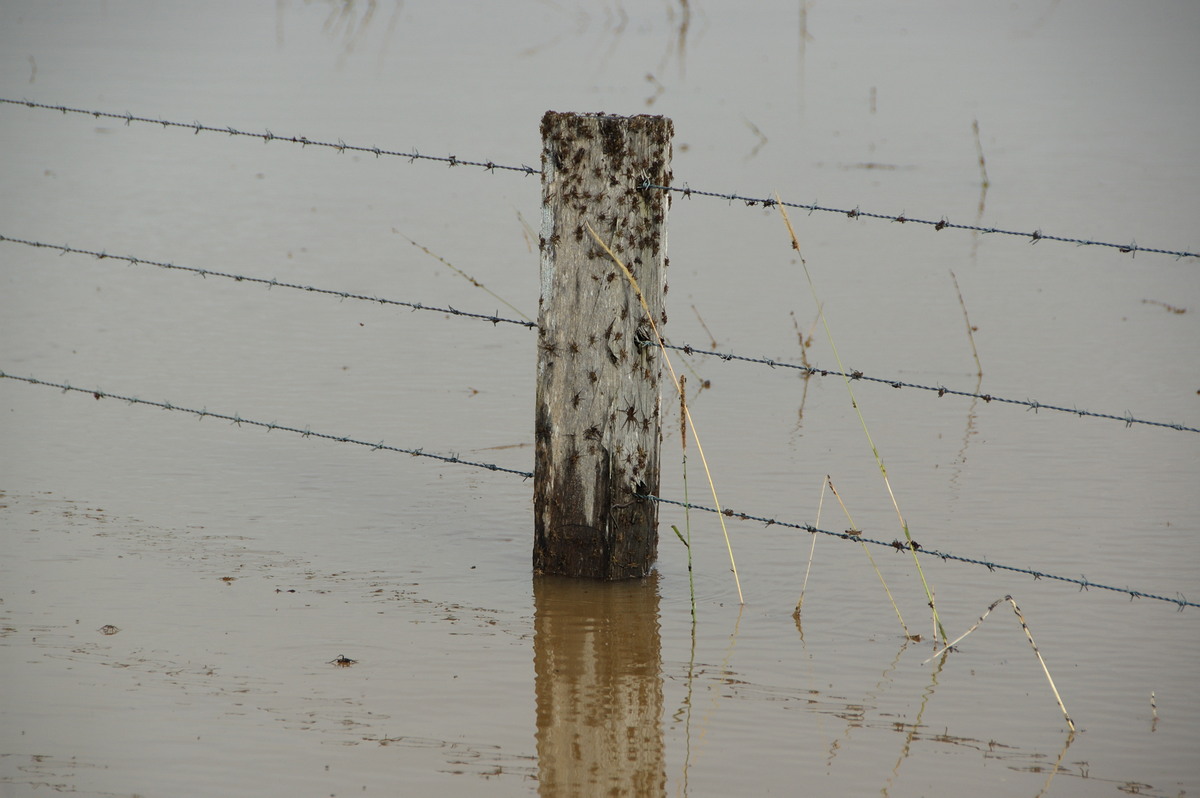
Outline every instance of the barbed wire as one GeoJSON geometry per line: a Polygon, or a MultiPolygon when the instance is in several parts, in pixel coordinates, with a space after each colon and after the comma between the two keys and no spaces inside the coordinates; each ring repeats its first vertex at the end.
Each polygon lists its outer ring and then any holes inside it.
{"type": "MultiPolygon", "coordinates": [[[[1081,590],[1095,588],[1129,595],[1131,599],[1146,598],[1175,604],[1181,611],[1185,606],[1200,607],[1200,603],[1190,601],[1180,594],[1174,598],[1093,582],[1084,576],[1080,578],[1065,577],[1025,568],[956,555],[923,547],[918,542],[884,541],[865,537],[855,529],[856,534],[821,529],[813,526],[743,513],[727,508],[720,510],[702,505],[668,499],[652,494],[634,493],[638,498],[743,520],[761,522],[768,526],[780,526],[838,538],[892,548],[898,551],[907,550],[944,560],[984,566],[991,571],[1002,570],[1030,575],[1037,579],[1049,579],[1078,585],[1081,590]]],[[[457,455],[445,455],[385,444],[382,440],[377,443],[274,423],[269,423],[228,414],[179,406],[169,402],[158,402],[96,389],[78,388],[69,384],[16,375],[0,370],[0,379],[10,379],[33,385],[55,388],[65,393],[87,394],[98,400],[106,398],[119,400],[127,403],[193,414],[201,420],[206,417],[224,420],[240,427],[244,425],[262,428],[268,431],[278,430],[339,443],[349,443],[369,448],[373,451],[384,450],[515,475],[527,479],[535,477],[532,472],[503,467],[496,464],[467,460],[457,455]]]]}
{"type": "Polygon", "coordinates": [[[740,361],[777,368],[790,369],[817,376],[838,376],[857,381],[864,381],[885,384],[895,389],[912,388],[936,393],[940,397],[950,395],[979,399],[987,403],[992,402],[1022,406],[1035,412],[1042,410],[1066,413],[1078,416],[1120,421],[1128,427],[1138,424],[1189,432],[1200,433],[1200,428],[1172,422],[1162,422],[1136,418],[1130,413],[1119,415],[1049,404],[1027,399],[1021,400],[974,392],[953,389],[942,386],[932,386],[892,379],[870,376],[860,371],[845,372],[766,358],[742,356],[726,352],[705,350],[686,345],[676,345],[665,342],[665,347],[691,355],[715,356],[724,361],[740,361]]]}
{"type": "Polygon", "coordinates": [[[272,422],[268,423],[227,414],[175,405],[170,402],[161,402],[108,392],[98,388],[92,389],[77,388],[67,383],[60,383],[11,374],[0,370],[0,378],[16,380],[30,384],[60,389],[64,393],[72,392],[91,395],[97,400],[108,398],[123,401],[133,405],[141,405],[196,415],[201,420],[206,417],[228,421],[238,426],[245,425],[263,428],[268,431],[277,430],[298,434],[305,438],[312,437],[342,443],[347,443],[367,447],[374,451],[383,450],[435,459],[443,462],[463,465],[516,475],[526,479],[534,477],[531,472],[503,467],[495,464],[468,460],[456,455],[444,455],[417,449],[399,447],[386,444],[382,441],[373,442],[304,429],[272,422]]]}
{"type": "Polygon", "coordinates": [[[811,525],[790,522],[738,512],[728,508],[721,510],[696,504],[663,498],[652,494],[634,494],[640,498],[693,510],[723,515],[741,520],[761,522],[768,526],[780,526],[852,541],[892,548],[897,551],[911,550],[920,555],[940,558],[944,561],[952,561],[983,566],[993,572],[1001,570],[1031,575],[1036,580],[1045,579],[1059,581],[1078,585],[1081,591],[1095,588],[1129,595],[1131,600],[1135,598],[1146,598],[1175,604],[1181,611],[1185,607],[1200,607],[1200,603],[1188,600],[1181,593],[1173,598],[1128,588],[1121,588],[1091,581],[1084,576],[1077,578],[1061,576],[1026,568],[961,556],[924,547],[917,541],[908,542],[896,539],[891,542],[864,537],[857,529],[852,532],[837,532],[818,528],[811,525]]]}
{"type": "Polygon", "coordinates": [[[108,259],[126,262],[130,265],[148,265],[163,269],[192,273],[203,278],[216,277],[243,283],[265,285],[268,289],[277,287],[336,297],[342,300],[349,299],[385,305],[408,307],[413,310],[431,311],[490,322],[494,325],[505,323],[536,329],[537,324],[533,322],[458,310],[452,307],[441,307],[428,305],[418,302],[411,302],[316,287],[195,267],[183,266],[168,262],[145,259],[129,255],[114,255],[106,252],[16,238],[0,234],[0,242],[15,243],[32,247],[57,251],[61,254],[76,254],[90,256],[100,260],[108,259]]]}
{"type": "MultiPolygon", "coordinates": [[[[1022,406],[1035,412],[1046,410],[1079,416],[1119,421],[1130,427],[1136,424],[1196,433],[1200,433],[1200,428],[1172,422],[1162,422],[1138,418],[1129,413],[1119,415],[1045,403],[1030,399],[1020,400],[987,394],[908,382],[889,378],[871,376],[856,370],[849,373],[769,358],[744,356],[728,352],[700,349],[686,344],[678,345],[664,342],[665,347],[690,356],[712,356],[726,362],[737,361],[799,371],[814,376],[840,376],[855,380],[885,384],[897,389],[906,387],[936,393],[940,397],[948,395],[979,399],[987,403],[992,402],[1022,406]]],[[[489,322],[494,326],[504,323],[535,329],[539,326],[534,322],[459,310],[449,306],[444,307],[359,294],[189,266],[125,255],[110,254],[103,250],[94,250],[11,237],[0,233],[0,243],[12,243],[69,254],[85,255],[101,260],[107,259],[134,265],[145,265],[194,274],[203,278],[213,276],[241,283],[278,287],[335,297],[434,312],[489,322]]]]}
{"type": "MultiPolygon", "coordinates": [[[[76,114],[122,121],[128,126],[134,122],[191,130],[196,134],[202,132],[260,139],[266,142],[276,141],[332,149],[338,152],[352,151],[381,157],[385,156],[445,163],[448,167],[463,166],[477,167],[492,172],[499,170],[515,172],[528,176],[540,175],[542,170],[523,164],[519,166],[500,164],[491,161],[464,159],[455,155],[441,156],[424,155],[415,149],[411,152],[388,150],[379,147],[348,144],[344,141],[328,142],[297,135],[276,135],[269,129],[261,133],[241,130],[230,126],[220,127],[205,125],[197,121],[189,123],[140,116],[41,103],[25,99],[0,98],[0,104],[19,105],[34,109],[55,111],[65,114],[76,114]]],[[[852,209],[821,206],[815,201],[810,204],[782,202],[785,207],[816,212],[834,213],[853,218],[866,218],[930,226],[935,230],[954,229],[1027,238],[1034,244],[1044,240],[1087,246],[1107,247],[1134,256],[1139,252],[1169,255],[1179,259],[1187,257],[1200,258],[1200,252],[1185,250],[1175,250],[1137,245],[1136,240],[1122,244],[1046,234],[1039,229],[1027,232],[951,222],[944,216],[937,221],[898,214],[885,214],[863,210],[858,206],[852,209]]],[[[749,206],[773,207],[777,202],[774,198],[752,197],[733,193],[693,189],[686,183],[682,186],[663,186],[645,180],[638,185],[643,190],[658,190],[680,194],[684,197],[700,196],[741,202],[749,206]]]]}
{"type": "Polygon", "coordinates": [[[688,187],[658,185],[646,180],[638,186],[643,190],[658,190],[680,194],[686,199],[694,195],[740,202],[750,207],[761,206],[767,208],[777,205],[810,212],[823,212],[843,215],[849,218],[869,218],[904,224],[908,223],[930,226],[936,231],[947,229],[957,229],[989,234],[1007,235],[1030,239],[1030,243],[1035,244],[1042,240],[1076,244],[1080,246],[1095,246],[1111,248],[1132,256],[1139,252],[1145,252],[1175,256],[1177,260],[1186,257],[1199,258],[1200,252],[1140,246],[1135,240],[1127,244],[1121,244],[1046,234],[1039,229],[1032,232],[1026,232],[950,222],[945,216],[936,221],[908,216],[904,213],[898,214],[884,214],[862,210],[857,206],[851,209],[820,206],[816,201],[810,204],[779,201],[773,198],[752,197],[731,193],[705,191],[688,187]]]}
{"type": "Polygon", "coordinates": [[[373,155],[405,158],[410,161],[423,160],[445,163],[448,167],[465,166],[478,167],[491,172],[501,170],[521,173],[527,176],[540,174],[541,170],[525,165],[517,166],[500,164],[490,161],[462,159],[454,155],[442,156],[424,155],[415,150],[408,152],[388,150],[377,147],[348,144],[340,139],[336,143],[311,139],[305,136],[276,135],[269,129],[262,133],[243,131],[230,126],[224,127],[207,126],[197,121],[188,123],[138,116],[127,112],[123,114],[53,105],[24,100],[0,98],[0,104],[21,105],[29,108],[56,111],[66,114],[77,114],[122,121],[127,126],[134,122],[156,125],[166,128],[178,128],[192,130],[195,136],[201,133],[220,133],[235,137],[246,137],[260,139],[266,142],[278,141],[309,146],[333,149],[340,153],[348,151],[373,155]]]}

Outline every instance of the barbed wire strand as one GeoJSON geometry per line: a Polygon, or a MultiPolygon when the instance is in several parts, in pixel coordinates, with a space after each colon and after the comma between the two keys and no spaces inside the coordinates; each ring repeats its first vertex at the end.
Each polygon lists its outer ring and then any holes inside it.
{"type": "Polygon", "coordinates": [[[858,207],[851,209],[820,206],[815,200],[812,204],[780,202],[775,199],[693,189],[687,186],[666,186],[644,181],[638,185],[643,190],[658,190],[680,194],[685,198],[700,196],[721,199],[731,202],[741,202],[750,207],[762,206],[769,209],[779,203],[785,207],[801,210],[839,214],[852,219],[865,218],[930,226],[936,231],[955,229],[975,232],[1028,238],[1033,245],[1041,241],[1052,241],[1087,246],[1107,247],[1132,256],[1139,252],[1146,252],[1174,256],[1177,260],[1187,257],[1200,258],[1200,252],[1181,250],[1170,250],[1138,245],[1135,240],[1127,244],[1121,244],[1046,234],[1039,229],[1032,232],[1026,232],[950,222],[943,216],[939,221],[910,217],[904,214],[884,214],[862,210],[858,207]]]}
{"type": "MultiPolygon", "coordinates": [[[[1096,588],[1129,595],[1131,599],[1146,598],[1174,604],[1181,610],[1186,606],[1199,607],[1200,603],[1189,601],[1182,595],[1172,598],[1127,588],[1120,588],[1090,581],[1086,577],[1076,578],[1059,576],[1039,571],[956,555],[922,547],[918,542],[903,543],[898,540],[887,542],[864,537],[860,534],[840,533],[811,526],[738,512],[728,508],[721,510],[701,505],[663,498],[652,494],[634,493],[637,497],[658,503],[682,507],[744,520],[806,531],[810,533],[894,548],[898,551],[911,547],[917,553],[942,559],[987,567],[990,571],[1003,570],[1030,575],[1037,579],[1049,579],[1075,584],[1082,590],[1096,588]]],[[[532,472],[504,467],[494,464],[467,460],[457,455],[442,455],[418,449],[405,448],[319,432],[276,423],[269,423],[201,409],[196,409],[93,389],[79,388],[69,384],[10,374],[0,369],[0,377],[39,386],[56,388],[65,393],[89,394],[96,399],[110,398],[129,403],[196,415],[201,420],[206,417],[224,420],[238,426],[247,425],[272,430],[278,430],[339,443],[348,443],[367,447],[374,451],[383,450],[435,459],[447,463],[471,466],[496,472],[512,474],[527,479],[535,477],[532,472]]]]}
{"type": "Polygon", "coordinates": [[[766,358],[742,356],[727,352],[700,349],[686,344],[682,345],[666,344],[666,347],[690,355],[714,356],[724,361],[740,361],[777,368],[790,369],[817,376],[839,376],[854,380],[884,384],[896,389],[909,388],[937,393],[939,397],[949,395],[979,399],[987,403],[992,402],[1022,406],[1035,412],[1045,410],[1070,414],[1078,416],[1120,421],[1128,427],[1137,424],[1195,433],[1200,433],[1200,428],[1188,426],[1179,423],[1154,421],[1136,418],[1130,413],[1118,415],[1044,403],[1028,399],[1022,400],[969,391],[958,390],[940,386],[932,386],[886,378],[870,376],[860,371],[845,372],[766,358]]]}
{"type": "MultiPolygon", "coordinates": [[[[1036,580],[1045,579],[1059,581],[1078,585],[1081,591],[1095,588],[1129,595],[1131,600],[1135,598],[1146,598],[1174,604],[1181,610],[1185,607],[1200,607],[1200,603],[1189,600],[1180,593],[1174,598],[1144,592],[1128,588],[1121,588],[1091,581],[1084,576],[1077,578],[1061,576],[1035,570],[957,555],[923,547],[913,540],[912,550],[921,555],[940,558],[944,561],[952,561],[983,566],[994,572],[1000,570],[1031,575],[1036,580]]],[[[714,514],[719,513],[739,520],[760,522],[768,526],[780,526],[851,541],[892,548],[898,551],[909,550],[909,543],[897,540],[888,542],[853,534],[822,529],[810,525],[790,522],[735,511],[728,508],[719,511],[715,508],[664,498],[650,494],[634,494],[638,497],[656,502],[714,514]]]]}
{"type": "MultiPolygon", "coordinates": [[[[686,344],[680,345],[664,343],[665,347],[690,356],[714,356],[726,362],[737,361],[777,368],[796,370],[814,376],[840,376],[855,380],[885,384],[895,388],[910,388],[937,393],[939,398],[946,395],[980,399],[988,403],[992,402],[1022,406],[1035,412],[1046,410],[1079,416],[1119,421],[1129,427],[1136,424],[1196,433],[1200,433],[1200,429],[1177,423],[1140,419],[1127,412],[1124,416],[1044,403],[1028,399],[1020,400],[938,386],[932,386],[867,375],[858,370],[848,373],[768,358],[743,356],[728,352],[699,349],[686,344]]],[[[495,326],[502,323],[534,329],[538,326],[533,322],[459,310],[452,307],[442,307],[297,284],[147,259],[129,255],[114,255],[101,250],[93,250],[11,237],[0,233],[0,243],[12,243],[69,254],[85,255],[101,260],[107,259],[132,265],[147,265],[169,270],[191,273],[201,277],[213,276],[242,283],[279,287],[335,297],[434,312],[490,322],[495,326]]]]}
{"type": "MultiPolygon", "coordinates": [[[[463,159],[454,155],[442,156],[423,155],[415,149],[411,152],[394,151],[371,146],[351,145],[340,139],[336,142],[320,141],[297,135],[276,135],[269,129],[261,133],[241,130],[231,126],[219,127],[205,125],[197,121],[188,123],[138,116],[128,112],[123,114],[41,103],[25,99],[0,98],[0,104],[18,105],[30,108],[118,120],[128,125],[134,122],[191,130],[196,134],[207,132],[260,139],[265,142],[278,141],[331,149],[340,153],[348,151],[374,155],[405,158],[411,162],[423,160],[445,163],[448,167],[463,166],[479,167],[493,173],[497,170],[516,172],[527,176],[540,175],[542,170],[523,164],[519,166],[500,164],[490,161],[463,159]]],[[[821,206],[815,201],[810,204],[784,202],[784,206],[802,210],[839,214],[852,218],[867,218],[929,226],[936,230],[953,229],[1026,238],[1035,244],[1043,240],[1087,246],[1107,247],[1134,256],[1139,252],[1169,255],[1179,259],[1187,257],[1198,258],[1200,253],[1187,250],[1173,250],[1138,245],[1135,240],[1127,244],[1122,244],[1046,234],[1039,230],[1026,232],[950,222],[944,215],[939,221],[910,217],[905,214],[884,214],[862,210],[857,206],[852,209],[821,206]]],[[[700,196],[744,203],[748,206],[772,207],[776,202],[774,198],[752,197],[733,193],[693,189],[689,185],[677,186],[657,185],[647,180],[638,184],[642,190],[658,190],[676,193],[686,198],[700,196]]]]}
{"type": "Polygon", "coordinates": [[[123,114],[52,105],[30,101],[0,98],[0,104],[20,105],[35,109],[56,111],[66,114],[77,114],[122,121],[127,126],[134,122],[156,125],[166,128],[178,128],[192,130],[196,135],[202,132],[226,134],[233,137],[246,137],[260,139],[266,142],[278,141],[316,147],[333,149],[340,153],[348,151],[373,155],[404,158],[410,161],[423,160],[446,163],[449,167],[464,166],[478,167],[491,172],[498,170],[517,172],[527,176],[539,175],[541,171],[527,165],[516,166],[500,164],[490,161],[461,159],[454,155],[442,156],[423,155],[416,150],[409,152],[387,150],[377,147],[348,144],[340,139],[336,142],[314,140],[304,136],[277,135],[268,129],[262,133],[245,131],[230,127],[214,127],[197,122],[187,123],[137,116],[127,112],[123,114]]]}
{"type": "Polygon", "coordinates": [[[180,265],[168,262],[145,259],[129,255],[116,255],[101,251],[91,250],[10,237],[0,233],[0,242],[13,243],[56,251],[62,254],[74,254],[90,256],[100,260],[109,259],[134,265],[148,265],[163,269],[191,273],[203,278],[216,277],[243,283],[265,285],[268,289],[277,287],[336,297],[342,300],[350,299],[385,305],[406,307],[415,310],[429,311],[487,321],[495,325],[502,323],[512,324],[534,329],[538,325],[533,322],[458,310],[452,307],[442,307],[426,305],[422,303],[388,299],[380,297],[322,288],[263,278],[180,265]]]}
{"type": "Polygon", "coordinates": [[[201,420],[206,417],[228,421],[238,426],[245,425],[263,428],[268,431],[277,430],[298,434],[305,438],[312,437],[336,442],[353,444],[367,447],[373,450],[384,450],[435,459],[443,462],[463,465],[516,475],[528,479],[534,477],[531,472],[508,468],[494,464],[468,460],[456,455],[444,455],[417,449],[399,447],[386,444],[382,441],[372,442],[274,423],[270,423],[244,418],[237,414],[233,415],[175,405],[169,402],[160,402],[107,392],[100,389],[87,389],[74,387],[67,383],[58,383],[35,378],[10,374],[0,370],[0,378],[16,380],[31,384],[60,389],[64,393],[73,392],[91,395],[97,400],[106,398],[123,401],[133,405],[141,405],[193,414],[201,420]]]}

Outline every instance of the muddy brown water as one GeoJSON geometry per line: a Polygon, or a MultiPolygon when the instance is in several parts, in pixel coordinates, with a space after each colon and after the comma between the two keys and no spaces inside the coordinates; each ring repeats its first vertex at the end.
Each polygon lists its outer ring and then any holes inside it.
{"type": "MultiPolygon", "coordinates": [[[[1005,594],[1017,601],[1078,731],[1071,734],[1013,611],[1005,602],[950,656],[930,662],[932,622],[911,556],[870,547],[912,642],[859,544],[819,535],[798,623],[794,616],[813,540],[794,528],[728,519],[745,605],[739,603],[720,526],[711,515],[663,507],[658,571],[646,582],[607,584],[533,578],[531,485],[520,477],[1,379],[0,404],[0,795],[323,795],[1191,795],[1200,790],[1200,612],[1161,601],[932,558],[921,561],[947,633],[957,637],[1005,594]],[[697,620],[693,627],[686,551],[669,528],[691,526],[697,620]]],[[[1200,193],[1195,5],[1056,2],[974,5],[660,3],[360,4],[12,4],[0,8],[0,97],[535,167],[544,110],[666,113],[676,122],[675,177],[693,187],[1011,229],[1193,250],[1200,193]]],[[[407,242],[428,246],[528,315],[537,313],[537,254],[521,223],[539,226],[538,178],[8,106],[0,107],[2,235],[337,290],[509,316],[509,308],[407,242]]],[[[0,371],[195,409],[528,470],[532,467],[534,335],[522,329],[0,242],[0,371]]],[[[1200,277],[1195,260],[794,211],[803,253],[845,367],[882,377],[1196,427],[1200,418],[1200,277]],[[965,304],[983,370],[980,381],[966,332],[965,304]]],[[[860,382],[852,388],[913,535],[925,548],[1173,598],[1200,598],[1197,434],[860,382]]],[[[889,541],[903,534],[846,387],[838,380],[694,356],[689,382],[712,381],[691,403],[723,505],[757,516],[818,525],[889,541]],[[853,520],[820,489],[830,474],[853,520]]],[[[776,213],[720,200],[676,197],[670,210],[669,335],[676,342],[795,362],[811,329],[810,361],[836,368],[807,283],[776,213]]],[[[668,401],[662,493],[682,500],[685,484],[668,401]]],[[[697,455],[689,448],[687,495],[709,503],[697,455]]]]}

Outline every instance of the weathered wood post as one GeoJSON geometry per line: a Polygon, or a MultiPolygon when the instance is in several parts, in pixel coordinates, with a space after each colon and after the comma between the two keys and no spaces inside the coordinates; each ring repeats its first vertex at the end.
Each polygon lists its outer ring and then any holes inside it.
{"type": "Polygon", "coordinates": [[[634,276],[656,325],[665,325],[667,192],[640,188],[645,181],[670,186],[673,124],[664,117],[547,112],[543,118],[541,270],[535,429],[534,572],[615,580],[648,575],[657,552],[657,504],[635,495],[659,492],[661,359],[654,334],[636,290],[587,229],[589,224],[634,276]]]}

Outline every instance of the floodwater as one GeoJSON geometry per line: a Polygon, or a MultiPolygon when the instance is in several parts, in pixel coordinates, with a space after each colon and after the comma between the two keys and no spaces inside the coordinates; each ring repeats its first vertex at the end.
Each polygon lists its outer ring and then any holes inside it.
{"type": "MultiPolygon", "coordinates": [[[[1200,436],[1139,421],[1200,425],[1200,277],[1196,259],[792,210],[812,290],[777,212],[736,201],[675,195],[671,211],[667,334],[675,343],[837,369],[816,305],[821,303],[844,368],[884,379],[1128,417],[1139,424],[856,380],[853,402],[842,379],[710,357],[687,357],[691,407],[723,507],[887,542],[904,536],[854,404],[860,409],[913,538],[928,550],[1090,582],[1090,586],[926,556],[920,562],[947,635],[960,636],[997,600],[1012,595],[1078,731],[1072,733],[1011,605],[1003,601],[950,656],[934,658],[929,602],[910,554],[776,525],[726,518],[744,604],[714,515],[662,505],[658,571],[644,583],[581,583],[532,577],[531,482],[509,474],[302,434],[310,432],[531,470],[536,337],[520,327],[0,241],[0,372],[86,389],[84,393],[0,378],[0,796],[347,795],[1195,795],[1200,789],[1200,609],[1100,588],[1200,600],[1200,436]],[[694,624],[687,553],[670,528],[690,529],[695,579],[694,624]],[[219,418],[123,401],[109,394],[223,415],[219,418]],[[850,516],[821,485],[828,474],[850,516]]],[[[841,3],[319,2],[109,3],[6,2],[0,8],[0,97],[394,151],[537,167],[545,110],[664,114],[674,119],[677,185],[885,214],[1195,252],[1200,201],[1200,7],[1190,2],[841,3]]],[[[538,176],[0,104],[0,235],[81,250],[505,317],[538,309],[538,176]],[[408,242],[412,239],[472,276],[487,292],[408,242]]],[[[674,399],[664,397],[663,497],[685,498],[674,399]]],[[[687,496],[711,505],[695,445],[688,445],[687,496]]]]}

